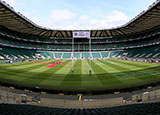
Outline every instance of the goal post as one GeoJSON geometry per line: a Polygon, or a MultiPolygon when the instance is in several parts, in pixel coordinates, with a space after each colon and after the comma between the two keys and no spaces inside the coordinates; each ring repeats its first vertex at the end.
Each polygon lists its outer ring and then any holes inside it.
{"type": "Polygon", "coordinates": [[[72,77],[74,74],[74,37],[72,37],[72,77]]]}
{"type": "MultiPolygon", "coordinates": [[[[88,31],[74,30],[76,31],[72,31],[73,35],[72,40],[72,53],[74,53],[74,39],[82,39],[80,38],[84,39],[82,38],[86,39],[87,37],[89,44],[88,42],[89,46],[88,48],[90,48],[86,50],[89,52],[90,55],[89,58],[89,76],[93,75],[92,74],[92,68],[91,67],[92,63],[91,59],[92,59],[91,55],[92,51],[91,40],[91,34],[90,36],[91,31],[89,30],[90,31],[86,30],[88,31]]],[[[73,54],[72,61],[72,75],[74,75],[74,56],[73,54]]],[[[78,44],[78,56],[80,54],[79,49],[80,51],[79,47],[80,49],[80,44],[78,44]]]]}
{"type": "MultiPolygon", "coordinates": [[[[92,66],[92,61],[91,58],[92,59],[91,55],[92,51],[91,47],[92,49],[91,42],[91,37],[89,35],[89,47],[90,59],[89,59],[90,61],[89,74],[89,76],[92,76],[92,71],[91,64],[92,66]]],[[[90,31],[89,32],[90,34],[90,31]]]]}

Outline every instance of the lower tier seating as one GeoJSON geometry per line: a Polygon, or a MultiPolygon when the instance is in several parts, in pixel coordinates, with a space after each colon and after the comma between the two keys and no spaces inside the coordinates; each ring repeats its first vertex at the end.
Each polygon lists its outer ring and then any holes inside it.
{"type": "Polygon", "coordinates": [[[122,55],[129,58],[139,58],[143,59],[141,58],[146,59],[160,59],[160,45],[155,45],[157,46],[152,46],[143,48],[139,48],[127,50],[124,50],[123,53],[121,51],[121,55],[122,55]]]}
{"type": "Polygon", "coordinates": [[[12,59],[14,60],[19,59],[30,59],[35,58],[36,51],[34,50],[27,50],[23,49],[11,48],[1,48],[0,52],[0,56],[4,58],[1,58],[5,60],[12,59]]]}
{"type": "Polygon", "coordinates": [[[5,104],[0,104],[0,115],[159,115],[160,111],[160,103],[147,103],[145,104],[136,104],[123,106],[117,107],[106,108],[102,108],[84,109],[68,109],[62,108],[64,109],[58,108],[52,108],[36,106],[28,105],[23,105],[5,104]]]}
{"type": "Polygon", "coordinates": [[[123,57],[130,58],[147,59],[160,59],[160,45],[155,45],[157,46],[152,46],[141,48],[136,48],[124,50],[114,51],[103,51],[85,52],[63,52],[45,51],[40,51],[18,48],[9,48],[4,47],[0,48],[0,60],[14,60],[21,59],[19,60],[28,59],[33,59],[37,58],[44,59],[73,59],[71,58],[78,59],[94,59],[111,58],[116,58],[123,57]]]}

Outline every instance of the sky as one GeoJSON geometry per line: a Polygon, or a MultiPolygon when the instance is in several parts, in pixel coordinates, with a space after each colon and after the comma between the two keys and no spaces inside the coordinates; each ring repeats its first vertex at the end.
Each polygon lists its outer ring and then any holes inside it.
{"type": "Polygon", "coordinates": [[[25,16],[40,26],[52,29],[107,29],[120,26],[123,25],[132,19],[137,15],[144,10],[148,9],[148,7],[156,0],[3,0],[15,9],[15,11],[22,13],[25,16]]]}

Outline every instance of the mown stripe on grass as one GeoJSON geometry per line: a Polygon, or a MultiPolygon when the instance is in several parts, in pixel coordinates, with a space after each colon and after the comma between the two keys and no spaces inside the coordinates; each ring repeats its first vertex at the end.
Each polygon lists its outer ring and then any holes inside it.
{"type": "MultiPolygon", "coordinates": [[[[55,70],[58,70],[56,72],[52,72],[52,75],[45,80],[40,83],[41,84],[57,85],[60,85],[63,81],[66,75],[68,75],[68,74],[72,68],[70,67],[73,65],[62,65],[58,67],[60,68],[55,70]]],[[[72,61],[70,60],[66,61],[65,62],[65,63],[69,63],[72,61]]]]}
{"type": "Polygon", "coordinates": [[[153,67],[151,66],[156,65],[154,64],[143,62],[138,62],[125,60],[113,59],[110,60],[113,61],[121,63],[128,64],[132,66],[143,68],[148,67],[153,67]]]}
{"type": "Polygon", "coordinates": [[[4,67],[0,67],[0,71],[2,71],[5,70],[3,71],[13,72],[11,71],[15,72],[16,71],[18,73],[25,72],[29,70],[31,70],[35,68],[38,68],[38,65],[40,67],[45,65],[43,64],[34,64],[30,63],[29,68],[28,66],[24,68],[22,67],[24,66],[19,65],[19,69],[11,68],[12,66],[11,64],[10,68],[6,67],[8,68],[4,67]]]}
{"type": "MultiPolygon", "coordinates": [[[[140,78],[139,77],[137,78],[137,75],[136,74],[137,71],[130,71],[133,72],[135,75],[134,77],[133,74],[127,73],[126,74],[125,73],[120,73],[120,72],[112,75],[115,75],[116,77],[119,78],[119,79],[122,78],[122,80],[121,80],[123,83],[127,83],[127,82],[135,82],[135,81],[140,81],[144,79],[143,76],[140,76],[140,78]],[[126,76],[127,75],[127,76],[126,76]],[[136,76],[136,77],[135,76],[136,76]]],[[[111,80],[110,82],[113,81],[111,80]]],[[[111,64],[109,64],[110,66],[111,64]]],[[[102,66],[102,63],[101,66],[102,66]]],[[[107,63],[108,64],[108,63],[107,63]]],[[[117,65],[117,64],[116,65],[117,65]]],[[[124,68],[125,69],[125,68],[124,68]]],[[[142,73],[143,74],[143,73],[142,73]]],[[[156,75],[155,75],[156,76],[156,75]]],[[[147,76],[146,76],[147,77],[147,76]]],[[[151,76],[150,76],[151,77],[151,76]]]]}
{"type": "Polygon", "coordinates": [[[103,85],[114,84],[121,83],[121,81],[114,76],[110,75],[112,74],[107,75],[108,71],[105,70],[105,69],[98,65],[92,60],[92,64],[90,65],[92,65],[92,69],[95,71],[96,75],[103,85]],[[107,82],[105,81],[109,81],[112,80],[112,82],[107,82]],[[104,73],[102,74],[96,74],[98,73],[104,73]]]}
{"type": "MultiPolygon", "coordinates": [[[[30,62],[27,61],[18,63],[8,64],[0,64],[0,66],[5,67],[16,67],[20,65],[22,66],[27,65],[32,63],[30,62]]],[[[40,62],[49,61],[51,60],[38,60],[34,62],[40,62]]]]}
{"type": "MultiPolygon", "coordinates": [[[[137,73],[137,74],[140,73],[141,74],[141,73],[144,73],[144,74],[149,72],[150,73],[150,72],[157,72],[160,71],[159,65],[156,66],[155,65],[148,65],[148,67],[144,67],[143,68],[141,67],[142,68],[135,66],[129,64],[129,63],[122,63],[116,60],[114,60],[115,63],[117,63],[118,65],[124,65],[124,64],[128,66],[136,67],[136,68],[139,68],[137,70],[129,71],[130,73],[137,73]]],[[[112,60],[113,61],[113,60],[112,60]]]]}
{"type": "MultiPolygon", "coordinates": [[[[145,68],[147,67],[143,68],[139,69],[140,70],[128,71],[127,73],[125,72],[126,73],[123,72],[122,74],[118,73],[113,75],[120,76],[119,78],[121,78],[122,75],[123,78],[123,82],[129,82],[129,81],[132,82],[136,80],[134,78],[133,80],[133,76],[135,78],[140,80],[151,79],[153,78],[159,74],[157,70],[157,69],[160,70],[158,65],[158,67],[153,66],[155,67],[145,68]],[[132,77],[131,79],[129,79],[127,78],[132,77]],[[125,80],[124,78],[125,76],[125,80]],[[128,81],[126,80],[128,79],[128,81]]],[[[115,65],[121,65],[121,63],[117,64],[115,65]]],[[[129,65],[128,62],[127,64],[129,65]]]]}
{"type": "MultiPolygon", "coordinates": [[[[12,70],[20,71],[19,70],[26,70],[26,68],[31,68],[35,66],[40,65],[44,66],[44,64],[40,64],[40,63],[30,63],[26,65],[23,65],[23,64],[22,65],[20,64],[19,65],[15,67],[15,66],[10,65],[9,67],[0,67],[1,68],[3,69],[3,68],[7,70],[13,71],[12,70]]],[[[51,62],[51,60],[46,62],[51,62]]],[[[53,62],[53,61],[52,61],[53,62]]]]}
{"type": "MultiPolygon", "coordinates": [[[[130,69],[122,67],[116,64],[115,66],[112,62],[112,64],[109,64],[110,66],[111,67],[117,70],[118,71],[120,72],[116,74],[116,75],[112,73],[108,74],[114,76],[116,78],[120,81],[122,82],[126,82],[128,80],[137,80],[137,78],[130,76],[125,77],[127,76],[122,77],[124,76],[120,76],[117,74],[127,74],[129,73],[124,71],[127,70],[125,71],[130,71],[130,69]],[[123,72],[122,73],[122,71],[123,71],[123,72]],[[126,79],[127,79],[127,80],[126,81],[126,79]]],[[[106,61],[104,60],[97,60],[100,62],[105,64],[106,65],[106,61]]],[[[108,63],[107,65],[108,67],[108,63]]]]}
{"type": "Polygon", "coordinates": [[[22,81],[27,82],[32,82],[38,84],[39,84],[50,77],[50,76],[54,77],[52,75],[57,71],[62,68],[58,68],[58,67],[59,66],[61,66],[62,67],[63,65],[57,65],[55,68],[46,68],[44,67],[32,70],[32,71],[36,71],[33,75],[33,72],[30,77],[28,77],[22,81]],[[58,69],[54,69],[56,68],[57,67],[57,68],[58,69]]]}
{"type": "MultiPolygon", "coordinates": [[[[10,68],[13,69],[11,68],[16,69],[20,70],[18,69],[20,69],[32,67],[34,65],[42,65],[46,66],[50,64],[35,63],[29,63],[31,64],[23,65],[22,65],[14,67],[11,66],[10,68]]],[[[49,62],[53,63],[53,60],[49,60],[51,61],[44,61],[46,62],[51,63],[49,62]]]]}
{"type": "Polygon", "coordinates": [[[81,82],[82,78],[81,79],[81,74],[75,74],[77,73],[81,73],[77,71],[81,71],[80,67],[81,69],[81,61],[77,60],[79,61],[76,60],[74,66],[74,75],[72,75],[72,68],[69,73],[71,74],[67,74],[62,83],[60,84],[63,86],[81,86],[81,82]]]}
{"type": "MultiPolygon", "coordinates": [[[[89,72],[90,68],[93,69],[90,67],[90,63],[88,63],[88,60],[83,60],[82,63],[82,77],[87,76],[88,75],[89,77],[89,72]]],[[[95,74],[94,70],[92,73],[95,74]]]]}
{"type": "Polygon", "coordinates": [[[83,60],[82,65],[82,70],[86,72],[84,73],[83,71],[82,76],[82,83],[81,81],[83,87],[84,86],[93,86],[97,85],[102,86],[103,85],[96,75],[95,71],[91,68],[92,72],[92,73],[91,77],[89,74],[90,66],[90,61],[86,60],[83,60]]]}
{"type": "MultiPolygon", "coordinates": [[[[128,64],[123,64],[116,62],[117,63],[113,63],[109,65],[111,67],[117,70],[122,73],[127,73],[131,71],[132,71],[131,67],[128,67],[128,64]],[[126,68],[126,66],[127,66],[127,67],[126,68]]],[[[100,62],[106,65],[105,61],[106,62],[107,61],[103,60],[99,60],[100,62]]],[[[113,61],[109,61],[107,62],[111,62],[113,61]]]]}
{"type": "Polygon", "coordinates": [[[94,63],[95,66],[99,66],[105,70],[106,71],[97,71],[97,74],[101,74],[110,73],[118,73],[120,71],[110,66],[112,64],[108,64],[108,62],[100,62],[98,59],[96,63],[94,63]]]}
{"type": "Polygon", "coordinates": [[[74,73],[78,75],[79,76],[81,76],[82,72],[82,60],[77,60],[78,64],[77,62],[76,65],[74,67],[74,73]]]}
{"type": "MultiPolygon", "coordinates": [[[[11,79],[15,78],[14,79],[22,80],[26,77],[27,77],[35,73],[33,70],[41,67],[45,67],[44,66],[43,64],[38,64],[34,65],[34,63],[32,66],[21,69],[16,70],[12,69],[4,68],[0,68],[0,73],[6,74],[5,78],[11,79]]],[[[4,77],[3,75],[2,77],[4,77]]]]}
{"type": "MultiPolygon", "coordinates": [[[[129,71],[133,70],[133,71],[145,68],[143,67],[134,66],[128,63],[122,63],[118,61],[114,60],[108,60],[108,62],[110,62],[116,65],[118,65],[122,67],[130,69],[129,70],[129,71]]],[[[126,71],[125,69],[124,71],[126,71]]]]}
{"type": "MultiPolygon", "coordinates": [[[[113,64],[106,64],[110,61],[112,62],[111,60],[107,61],[108,60],[104,60],[104,63],[101,62],[97,60],[92,60],[92,67],[94,66],[94,69],[92,68],[92,73],[96,73],[98,75],[94,75],[90,77],[88,76],[89,72],[82,77],[76,75],[82,74],[83,72],[83,62],[84,63],[88,63],[84,65],[88,65],[85,71],[89,71],[89,69],[87,69],[89,66],[88,62],[85,60],[81,60],[81,64],[75,64],[76,73],[75,76],[72,76],[71,73],[72,66],[70,65],[59,65],[54,68],[50,68],[50,70],[47,70],[43,64],[37,65],[37,67],[33,67],[21,68],[13,71],[15,72],[11,72],[6,68],[0,68],[0,79],[2,75],[3,76],[7,77],[9,75],[11,79],[19,81],[22,79],[19,77],[27,77],[31,77],[35,76],[32,80],[28,81],[26,80],[27,83],[35,83],[35,85],[47,86],[47,85],[51,87],[51,88],[56,87],[56,85],[65,87],[66,86],[71,86],[70,88],[74,87],[72,86],[77,86],[78,88],[82,86],[93,86],[94,88],[99,86],[110,87],[108,88],[114,87],[115,89],[115,87],[119,88],[118,85],[122,87],[128,87],[123,85],[127,85],[131,83],[133,83],[132,84],[140,82],[142,84],[158,81],[160,80],[159,75],[159,74],[154,72],[160,72],[160,68],[159,66],[153,66],[156,65],[157,64],[151,64],[153,67],[148,68],[147,66],[142,69],[135,71],[128,71],[130,70],[125,71],[125,68],[129,69],[130,64],[128,63],[123,63],[113,62],[113,64]],[[120,67],[118,68],[123,67],[122,72],[110,73],[110,70],[107,68],[111,68],[110,65],[117,65],[120,67]],[[118,82],[117,81],[116,77],[123,78],[123,82],[120,81],[120,83],[118,82]],[[98,68],[102,69],[101,68],[105,70],[105,71],[94,71],[98,69],[98,68]],[[65,81],[65,75],[68,76],[68,80],[65,81]],[[128,77],[128,76],[137,77],[138,79],[128,77]],[[18,73],[16,76],[17,71],[24,72],[24,73],[18,73]],[[103,84],[100,80],[99,77],[101,77],[103,81],[103,84]],[[79,65],[81,66],[81,70],[79,70],[79,65]],[[27,72],[28,69],[31,72],[25,73],[25,72],[27,72]],[[48,76],[44,78],[45,75],[49,75],[48,76]],[[36,69],[33,72],[32,69],[36,69]],[[38,75],[40,77],[40,81],[38,77],[38,75]],[[152,73],[151,73],[153,70],[153,76],[152,73]],[[110,78],[114,78],[115,79],[110,79],[110,78]],[[20,71],[18,70],[20,69],[22,70],[20,71]],[[40,70],[44,70],[43,72],[40,70]],[[144,75],[142,75],[143,73],[144,71],[144,75]],[[89,77],[85,77],[85,75],[87,76],[89,77]],[[34,82],[38,80],[38,82],[34,82]],[[79,80],[77,79],[82,78],[79,80]]],[[[136,68],[136,65],[135,67],[131,65],[132,67],[136,68]]],[[[80,63],[80,62],[75,61],[77,62],[75,63],[80,63]]],[[[10,69],[11,71],[14,69],[10,69]]]]}
{"type": "Polygon", "coordinates": [[[0,64],[0,66],[5,67],[11,67],[9,66],[15,67],[21,65],[19,64],[24,65],[26,65],[32,63],[30,62],[21,62],[19,63],[15,63],[9,64],[11,63],[5,64],[0,64]]]}

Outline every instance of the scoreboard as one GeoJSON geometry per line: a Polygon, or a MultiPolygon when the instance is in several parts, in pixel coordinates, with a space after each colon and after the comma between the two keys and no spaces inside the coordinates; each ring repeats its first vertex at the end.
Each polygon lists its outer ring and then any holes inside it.
{"type": "Polygon", "coordinates": [[[90,31],[73,31],[73,38],[90,38],[90,31]]]}

